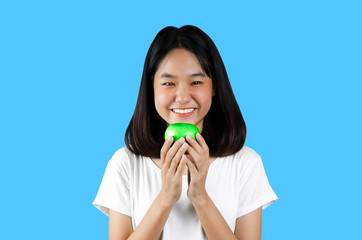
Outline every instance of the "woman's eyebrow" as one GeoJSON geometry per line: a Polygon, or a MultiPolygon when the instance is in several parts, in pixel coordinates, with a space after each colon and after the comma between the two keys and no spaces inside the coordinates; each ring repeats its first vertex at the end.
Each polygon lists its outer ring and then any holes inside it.
{"type": "Polygon", "coordinates": [[[173,75],[168,73],[164,73],[159,77],[162,78],[175,78],[177,77],[173,75]]]}
{"type": "MultiPolygon", "coordinates": [[[[193,73],[188,76],[192,77],[205,77],[205,74],[201,72],[195,72],[197,73],[193,73]]],[[[163,73],[160,77],[161,78],[175,78],[173,79],[177,78],[177,77],[171,74],[167,73],[163,73]]]]}
{"type": "Polygon", "coordinates": [[[200,72],[196,73],[194,73],[189,76],[194,77],[201,77],[199,76],[204,77],[205,77],[205,74],[204,74],[200,72]]]}

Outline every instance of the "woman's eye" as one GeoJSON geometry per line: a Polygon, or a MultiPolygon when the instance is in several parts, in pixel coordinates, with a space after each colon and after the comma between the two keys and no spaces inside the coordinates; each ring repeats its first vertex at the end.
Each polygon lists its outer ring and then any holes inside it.
{"type": "MultiPolygon", "coordinates": [[[[167,86],[173,86],[176,84],[169,82],[165,82],[167,83],[163,83],[162,85],[167,86]]],[[[202,83],[201,81],[195,81],[190,84],[192,85],[198,85],[202,83]]]]}
{"type": "Polygon", "coordinates": [[[196,81],[191,84],[194,85],[201,84],[201,82],[200,81],[196,81]]]}

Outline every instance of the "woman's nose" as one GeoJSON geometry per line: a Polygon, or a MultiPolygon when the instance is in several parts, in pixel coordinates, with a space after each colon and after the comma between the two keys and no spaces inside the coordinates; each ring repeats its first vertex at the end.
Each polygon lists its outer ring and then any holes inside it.
{"type": "Polygon", "coordinates": [[[181,103],[185,103],[189,102],[191,98],[190,94],[189,89],[186,88],[188,87],[183,87],[179,86],[176,92],[176,97],[175,101],[181,103]]]}

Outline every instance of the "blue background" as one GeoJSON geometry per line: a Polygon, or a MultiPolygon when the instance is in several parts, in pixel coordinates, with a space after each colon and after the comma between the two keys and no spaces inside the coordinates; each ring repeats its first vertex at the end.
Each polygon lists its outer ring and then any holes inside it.
{"type": "Polygon", "coordinates": [[[163,1],[135,1],[131,3],[119,1],[0,1],[0,8],[0,179],[1,188],[0,239],[106,239],[108,235],[108,218],[92,205],[104,173],[107,162],[116,150],[124,146],[124,134],[135,108],[145,56],[149,46],[159,30],[166,26],[196,25],[205,31],[215,42],[223,58],[235,94],[246,122],[248,131],[246,144],[261,155],[270,183],[280,199],[263,212],[263,239],[360,239],[361,197],[361,102],[362,59],[361,42],[362,9],[360,1],[280,1],[163,1]]]}

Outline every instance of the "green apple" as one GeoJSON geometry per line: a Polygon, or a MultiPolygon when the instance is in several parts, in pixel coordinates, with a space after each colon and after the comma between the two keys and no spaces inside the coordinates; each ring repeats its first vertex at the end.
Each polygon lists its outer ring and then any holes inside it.
{"type": "Polygon", "coordinates": [[[183,137],[185,138],[188,134],[190,136],[196,140],[196,134],[199,133],[200,133],[198,128],[195,125],[187,123],[175,123],[168,126],[165,132],[165,140],[167,140],[171,135],[173,138],[173,142],[174,142],[183,137]]]}

